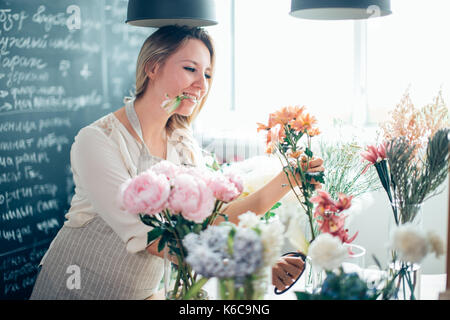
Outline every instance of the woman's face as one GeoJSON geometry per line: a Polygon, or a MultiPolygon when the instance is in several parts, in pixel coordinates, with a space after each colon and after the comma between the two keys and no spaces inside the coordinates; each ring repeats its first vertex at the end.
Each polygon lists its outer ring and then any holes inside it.
{"type": "Polygon", "coordinates": [[[210,53],[208,49],[202,41],[195,39],[189,39],[185,44],[169,57],[161,68],[157,68],[153,82],[153,89],[156,90],[157,95],[165,100],[166,93],[171,99],[175,97],[183,94],[189,97],[188,99],[182,99],[180,106],[173,112],[184,116],[189,116],[193,111],[196,105],[204,96],[207,93],[209,84],[208,80],[211,76],[211,64],[210,53]]]}

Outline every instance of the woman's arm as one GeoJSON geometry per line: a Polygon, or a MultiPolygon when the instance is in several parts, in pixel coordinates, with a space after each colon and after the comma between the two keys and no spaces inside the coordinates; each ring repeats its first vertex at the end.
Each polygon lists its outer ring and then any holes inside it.
{"type": "MultiPolygon", "coordinates": [[[[287,176],[285,172],[283,170],[265,185],[253,193],[244,198],[235,200],[228,205],[222,212],[223,213],[227,214],[229,222],[237,224],[239,215],[248,211],[251,211],[258,215],[262,215],[272,208],[272,206],[287,194],[291,190],[287,176]]],[[[316,172],[325,170],[322,166],[324,160],[320,159],[315,159],[310,162],[310,170],[307,172],[316,172]]],[[[291,184],[295,182],[294,178],[290,172],[289,172],[291,184]]],[[[320,188],[320,183],[312,181],[316,188],[320,188]]],[[[223,218],[219,219],[216,219],[216,223],[222,222],[223,218]]],[[[299,177],[297,175],[297,181],[299,181],[299,177]]]]}

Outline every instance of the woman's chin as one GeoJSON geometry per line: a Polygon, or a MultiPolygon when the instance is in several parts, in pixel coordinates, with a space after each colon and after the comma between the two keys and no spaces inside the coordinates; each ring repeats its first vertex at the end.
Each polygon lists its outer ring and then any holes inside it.
{"type": "Polygon", "coordinates": [[[196,103],[183,103],[180,107],[175,110],[175,114],[178,114],[182,116],[190,116],[194,110],[196,105],[196,103]]]}

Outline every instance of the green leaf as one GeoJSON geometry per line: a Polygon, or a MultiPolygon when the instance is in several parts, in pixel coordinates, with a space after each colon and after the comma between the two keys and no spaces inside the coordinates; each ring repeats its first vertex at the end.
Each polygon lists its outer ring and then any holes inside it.
{"type": "Polygon", "coordinates": [[[161,228],[155,228],[153,229],[147,233],[147,244],[148,244],[159,237],[160,237],[164,230],[161,228]]]}
{"type": "Polygon", "coordinates": [[[277,202],[271,209],[272,210],[276,209],[281,206],[281,202],[277,202]]]}
{"type": "Polygon", "coordinates": [[[152,217],[148,215],[139,214],[139,216],[141,220],[145,225],[154,227],[158,226],[156,224],[155,218],[152,217]]]}
{"type": "Polygon", "coordinates": [[[307,147],[306,146],[305,153],[308,157],[313,157],[313,152],[307,147]]]}
{"type": "Polygon", "coordinates": [[[158,252],[160,252],[164,249],[165,245],[168,240],[170,236],[171,235],[167,233],[169,232],[163,232],[160,240],[158,246],[158,252]]]}

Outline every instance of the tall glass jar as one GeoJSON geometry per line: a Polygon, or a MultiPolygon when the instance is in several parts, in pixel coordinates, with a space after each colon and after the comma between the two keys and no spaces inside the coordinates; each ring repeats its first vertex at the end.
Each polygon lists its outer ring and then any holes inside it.
{"type": "MultiPolygon", "coordinates": [[[[388,252],[389,270],[389,275],[391,278],[395,277],[394,285],[395,291],[393,298],[397,300],[413,300],[420,299],[420,286],[421,268],[420,264],[402,260],[397,252],[389,248],[388,252]]],[[[423,230],[422,213],[422,203],[400,206],[396,206],[397,210],[397,220],[391,212],[389,220],[389,236],[391,241],[396,228],[407,223],[411,224],[420,231],[423,230]]]]}

